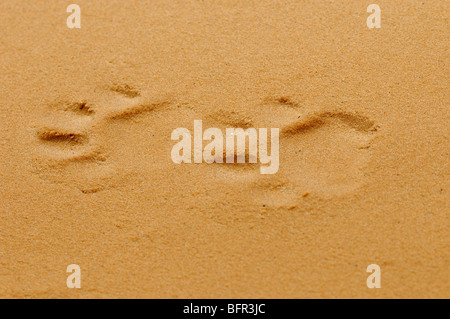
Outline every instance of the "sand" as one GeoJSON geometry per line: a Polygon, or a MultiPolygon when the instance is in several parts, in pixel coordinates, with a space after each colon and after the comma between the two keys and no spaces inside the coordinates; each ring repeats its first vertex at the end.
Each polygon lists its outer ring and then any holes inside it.
{"type": "Polygon", "coordinates": [[[380,30],[366,27],[368,1],[147,1],[77,0],[82,10],[81,30],[66,27],[68,1],[1,1],[0,6],[0,153],[0,298],[449,298],[449,108],[448,1],[379,1],[383,21],[380,30]],[[173,164],[170,155],[172,147],[171,132],[178,127],[193,129],[194,120],[203,120],[203,127],[280,127],[280,168],[275,175],[260,175],[258,164],[173,164]],[[78,263],[82,273],[82,289],[68,289],[66,266],[78,263]],[[372,263],[381,266],[381,289],[368,289],[366,267],[372,263]]]}

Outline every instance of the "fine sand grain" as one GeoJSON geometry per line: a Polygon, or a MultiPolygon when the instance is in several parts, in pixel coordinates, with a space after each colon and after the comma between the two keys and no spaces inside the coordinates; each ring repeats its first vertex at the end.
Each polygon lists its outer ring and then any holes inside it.
{"type": "Polygon", "coordinates": [[[68,1],[0,1],[0,297],[7,298],[346,298],[450,298],[449,189],[449,1],[381,0],[382,28],[370,30],[366,25],[368,1],[186,1],[76,0],[82,11],[82,29],[69,29],[66,25],[68,1]],[[203,128],[280,128],[280,167],[275,175],[261,175],[258,164],[173,164],[171,132],[178,127],[193,130],[194,120],[203,120],[203,128]],[[67,289],[67,265],[79,264],[82,272],[82,289],[67,289]],[[368,289],[366,267],[372,263],[381,266],[381,289],[368,289]]]}

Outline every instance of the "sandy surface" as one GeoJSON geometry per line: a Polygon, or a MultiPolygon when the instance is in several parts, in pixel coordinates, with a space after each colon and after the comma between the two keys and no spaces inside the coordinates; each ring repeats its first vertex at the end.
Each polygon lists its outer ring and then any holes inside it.
{"type": "Polygon", "coordinates": [[[449,261],[449,34],[447,1],[377,1],[382,10],[382,28],[370,30],[366,25],[368,1],[147,1],[76,1],[82,8],[82,29],[68,29],[66,23],[68,1],[1,1],[0,6],[0,297],[66,297],[237,298],[360,297],[365,298],[450,297],[449,261]],[[174,164],[169,156],[173,145],[169,134],[177,127],[193,128],[194,119],[202,119],[204,127],[280,127],[280,169],[276,175],[261,175],[256,165],[174,164]],[[382,289],[366,288],[366,266],[375,263],[382,268],[382,289]],[[82,269],[82,289],[66,288],[66,266],[77,263],[82,269]]]}

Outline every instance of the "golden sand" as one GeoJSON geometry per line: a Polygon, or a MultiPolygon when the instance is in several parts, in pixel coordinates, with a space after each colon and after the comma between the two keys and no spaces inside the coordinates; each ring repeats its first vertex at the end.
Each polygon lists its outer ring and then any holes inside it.
{"type": "Polygon", "coordinates": [[[67,28],[67,1],[1,1],[0,6],[0,297],[7,298],[134,298],[412,298],[450,298],[449,267],[449,56],[448,1],[379,1],[383,22],[380,29],[368,29],[366,1],[147,1],[77,0],[82,10],[81,30],[67,28]],[[184,127],[192,131],[194,120],[202,120],[204,127],[280,127],[280,169],[275,175],[260,175],[258,165],[174,164],[169,156],[174,143],[169,136],[175,128],[184,127]],[[82,289],[68,289],[66,266],[78,263],[82,272],[82,289]],[[366,267],[372,263],[381,266],[381,289],[368,289],[366,267]]]}

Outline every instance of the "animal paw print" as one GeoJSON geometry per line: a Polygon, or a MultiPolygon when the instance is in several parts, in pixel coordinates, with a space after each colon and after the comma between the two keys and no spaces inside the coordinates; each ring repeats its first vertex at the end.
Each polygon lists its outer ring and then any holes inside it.
{"type": "Polygon", "coordinates": [[[316,112],[300,117],[299,120],[284,126],[281,133],[283,146],[283,152],[279,155],[284,157],[284,164],[282,175],[296,194],[306,195],[310,193],[315,193],[322,197],[340,196],[349,193],[363,185],[365,172],[370,159],[370,146],[377,130],[375,123],[367,117],[357,114],[339,111],[327,112],[316,112]]]}
{"type": "Polygon", "coordinates": [[[49,111],[43,123],[36,129],[36,140],[38,152],[34,165],[34,172],[44,179],[51,182],[77,188],[84,193],[94,193],[104,189],[117,187],[124,183],[133,173],[128,171],[124,168],[119,169],[111,156],[115,146],[108,143],[108,127],[118,121],[131,120],[141,114],[153,111],[171,105],[171,101],[162,97],[150,99],[142,97],[141,92],[127,85],[115,85],[89,99],[62,99],[49,105],[49,111]]]}
{"type": "Polygon", "coordinates": [[[255,109],[230,112],[226,111],[219,111],[209,116],[214,120],[230,127],[251,127],[280,128],[279,171],[273,175],[260,175],[259,170],[259,165],[242,164],[238,165],[224,165],[222,174],[224,183],[231,182],[237,188],[253,194],[252,198],[262,205],[281,207],[295,207],[302,199],[310,194],[324,198],[329,198],[335,196],[342,196],[351,192],[364,184],[365,171],[370,160],[370,148],[378,128],[372,120],[362,115],[354,113],[341,111],[319,111],[302,107],[299,103],[287,97],[280,97],[265,100],[255,109]],[[247,165],[244,171],[240,167],[247,165]]]}

